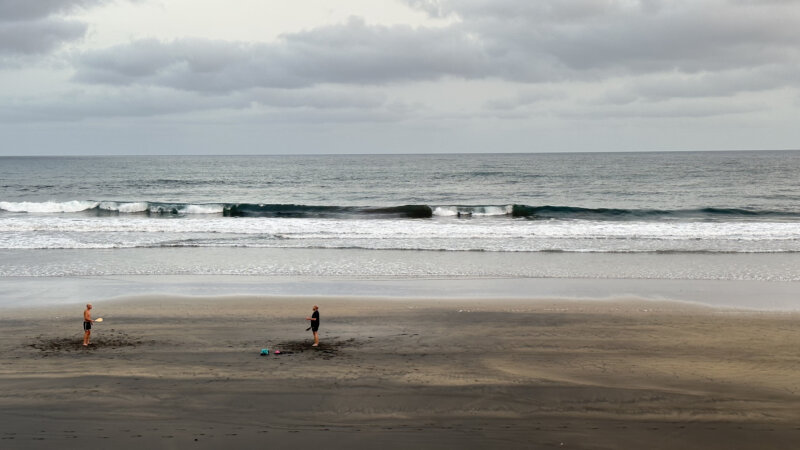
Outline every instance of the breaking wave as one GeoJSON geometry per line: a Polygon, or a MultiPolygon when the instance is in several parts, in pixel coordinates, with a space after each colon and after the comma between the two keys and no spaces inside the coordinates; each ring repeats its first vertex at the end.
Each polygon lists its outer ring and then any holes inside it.
{"type": "Polygon", "coordinates": [[[225,217],[312,218],[397,218],[404,219],[501,217],[537,220],[650,221],[712,220],[717,221],[800,220],[800,211],[788,210],[780,211],[713,207],[669,210],[649,209],[590,208],[572,206],[534,206],[521,204],[491,205],[429,205],[425,204],[369,207],[359,206],[244,203],[215,203],[199,204],[174,202],[73,200],[62,202],[0,202],[0,212],[43,214],[68,213],[85,213],[99,216],[121,214],[144,214],[150,216],[217,215],[225,217]]]}

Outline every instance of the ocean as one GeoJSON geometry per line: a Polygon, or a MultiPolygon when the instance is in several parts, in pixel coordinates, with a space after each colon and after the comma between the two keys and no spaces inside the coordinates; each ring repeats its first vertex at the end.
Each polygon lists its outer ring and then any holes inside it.
{"type": "Polygon", "coordinates": [[[52,278],[95,279],[122,276],[254,276],[274,280],[360,280],[575,279],[690,280],[800,282],[800,152],[741,152],[265,156],[14,157],[0,157],[0,283],[34,283],[52,278]]]}

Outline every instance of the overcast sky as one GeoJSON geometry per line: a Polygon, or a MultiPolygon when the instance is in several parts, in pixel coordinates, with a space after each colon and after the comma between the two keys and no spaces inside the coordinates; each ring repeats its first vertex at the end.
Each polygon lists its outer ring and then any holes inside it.
{"type": "Polygon", "coordinates": [[[262,154],[341,153],[521,152],[779,149],[800,149],[800,0],[45,0],[0,0],[0,155],[123,154],[262,154]]]}

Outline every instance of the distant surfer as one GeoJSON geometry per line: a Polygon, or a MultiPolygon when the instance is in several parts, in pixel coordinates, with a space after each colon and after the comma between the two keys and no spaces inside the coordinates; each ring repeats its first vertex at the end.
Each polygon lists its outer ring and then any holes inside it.
{"type": "Polygon", "coordinates": [[[312,330],[314,338],[314,344],[311,346],[317,347],[319,344],[318,330],[320,322],[320,317],[317,305],[313,305],[313,312],[311,316],[306,318],[310,323],[310,329],[312,330]]]}
{"type": "Polygon", "coordinates": [[[92,320],[91,313],[92,305],[87,303],[84,313],[84,320],[83,324],[84,332],[83,346],[88,346],[90,343],[90,339],[92,324],[94,321],[92,320]]]}

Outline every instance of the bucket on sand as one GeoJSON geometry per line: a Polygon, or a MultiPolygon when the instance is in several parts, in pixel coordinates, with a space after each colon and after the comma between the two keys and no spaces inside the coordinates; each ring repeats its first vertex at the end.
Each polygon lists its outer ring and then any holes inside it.
{"type": "Polygon", "coordinates": [[[269,355],[269,350],[265,348],[266,349],[261,349],[260,355],[263,356],[269,355]]]}

